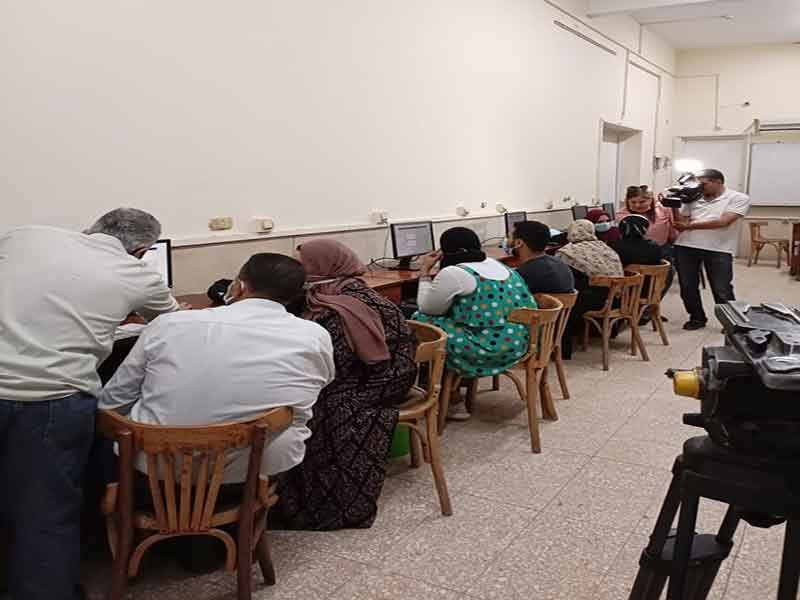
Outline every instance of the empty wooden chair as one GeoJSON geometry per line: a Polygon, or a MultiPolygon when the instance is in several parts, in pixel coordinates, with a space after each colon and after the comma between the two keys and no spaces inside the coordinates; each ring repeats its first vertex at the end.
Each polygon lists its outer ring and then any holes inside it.
{"type": "Polygon", "coordinates": [[[641,291],[644,279],[642,274],[627,271],[624,277],[616,277],[596,276],[590,278],[589,285],[595,287],[605,287],[609,289],[607,298],[602,310],[588,311],[583,315],[584,325],[583,350],[587,349],[590,330],[591,325],[597,328],[602,337],[602,350],[603,370],[609,370],[609,344],[613,325],[618,322],[627,322],[631,329],[631,354],[636,355],[638,349],[644,361],[649,361],[649,357],[640,335],[639,328],[639,308],[641,291]]]}
{"type": "Polygon", "coordinates": [[[639,309],[640,321],[647,310],[651,319],[653,330],[659,332],[663,345],[670,345],[661,316],[660,306],[668,275],[673,265],[663,258],[660,265],[629,265],[625,268],[630,271],[642,274],[644,278],[639,309]]]}
{"type": "Polygon", "coordinates": [[[549,419],[558,419],[557,412],[548,389],[543,384],[543,378],[553,352],[559,316],[563,308],[563,304],[551,295],[543,294],[535,294],[537,309],[521,308],[513,311],[509,317],[509,321],[526,325],[529,332],[529,345],[528,352],[514,366],[502,373],[513,381],[522,401],[526,403],[532,453],[541,453],[541,446],[537,410],[537,405],[541,404],[542,416],[549,419]],[[524,372],[524,383],[520,376],[520,372],[524,372]]]}
{"type": "Polygon", "coordinates": [[[405,425],[409,428],[411,447],[411,466],[415,468],[420,465],[420,455],[430,464],[440,504],[442,514],[446,516],[452,515],[452,509],[441,459],[437,415],[439,408],[439,398],[446,353],[447,334],[443,330],[431,325],[415,321],[408,321],[417,338],[418,343],[415,360],[419,366],[426,365],[428,370],[428,378],[427,385],[423,387],[418,382],[409,392],[407,401],[399,407],[399,423],[405,425]]]}
{"type": "Polygon", "coordinates": [[[108,599],[115,600],[123,598],[128,578],[137,575],[143,555],[157,542],[181,536],[212,536],[222,541],[226,549],[226,571],[237,570],[238,600],[251,599],[251,567],[255,553],[267,585],[275,584],[275,574],[266,533],[267,510],[278,500],[273,489],[259,474],[267,435],[279,433],[292,423],[293,409],[282,407],[271,410],[256,418],[243,422],[191,427],[169,427],[136,423],[114,412],[100,411],[97,420],[98,432],[117,443],[119,456],[119,481],[108,485],[101,506],[106,518],[108,539],[114,559],[113,570],[108,599]],[[223,471],[232,453],[250,451],[246,480],[242,487],[241,498],[228,505],[217,502],[223,479],[223,471]],[[144,504],[137,496],[135,478],[145,481],[149,496],[144,504]],[[135,463],[140,455],[147,462],[147,475],[136,472],[135,463]],[[237,541],[221,527],[238,524],[237,541]]]}
{"type": "Polygon", "coordinates": [[[791,262],[790,251],[790,240],[787,238],[769,238],[761,235],[761,227],[769,226],[767,221],[748,221],[751,242],[750,251],[748,259],[748,267],[757,263],[760,254],[764,247],[768,245],[773,247],[776,251],[777,257],[777,268],[781,269],[781,261],[782,253],[785,253],[787,258],[787,264],[791,262]]]}

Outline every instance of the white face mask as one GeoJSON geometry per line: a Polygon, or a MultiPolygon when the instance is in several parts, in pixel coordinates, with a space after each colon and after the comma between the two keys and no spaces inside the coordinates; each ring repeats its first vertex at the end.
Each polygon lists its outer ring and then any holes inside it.
{"type": "Polygon", "coordinates": [[[602,233],[610,230],[612,226],[612,222],[601,222],[596,224],[595,225],[595,230],[602,233]]]}

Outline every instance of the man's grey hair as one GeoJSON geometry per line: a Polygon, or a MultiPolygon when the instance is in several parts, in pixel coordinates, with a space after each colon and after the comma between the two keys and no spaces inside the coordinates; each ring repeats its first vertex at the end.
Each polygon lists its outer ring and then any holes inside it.
{"type": "Polygon", "coordinates": [[[117,238],[122,244],[126,251],[130,253],[149,246],[159,239],[161,232],[161,224],[152,214],[133,208],[118,208],[103,215],[84,233],[88,234],[103,233],[117,238]]]}

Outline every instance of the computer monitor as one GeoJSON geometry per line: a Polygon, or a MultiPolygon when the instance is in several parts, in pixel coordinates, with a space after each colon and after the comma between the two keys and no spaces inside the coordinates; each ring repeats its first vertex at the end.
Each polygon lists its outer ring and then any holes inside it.
{"type": "Polygon", "coordinates": [[[589,206],[579,205],[574,205],[572,209],[573,220],[586,219],[588,214],[589,206]]]}
{"type": "Polygon", "coordinates": [[[432,252],[434,247],[433,225],[431,221],[424,222],[396,223],[390,225],[390,230],[393,250],[395,258],[400,259],[398,269],[410,269],[410,262],[413,257],[432,252]]]}
{"type": "Polygon", "coordinates": [[[608,203],[604,203],[602,206],[603,211],[609,214],[611,220],[615,220],[615,205],[612,201],[608,203]]]}
{"type": "Polygon", "coordinates": [[[506,235],[511,236],[513,232],[514,226],[517,222],[527,221],[527,213],[523,211],[519,211],[517,212],[506,212],[504,215],[506,235]]]}
{"type": "Polygon", "coordinates": [[[156,271],[160,273],[167,286],[171,288],[173,284],[172,275],[171,248],[171,239],[162,239],[157,241],[147,250],[142,259],[147,264],[156,271]]]}

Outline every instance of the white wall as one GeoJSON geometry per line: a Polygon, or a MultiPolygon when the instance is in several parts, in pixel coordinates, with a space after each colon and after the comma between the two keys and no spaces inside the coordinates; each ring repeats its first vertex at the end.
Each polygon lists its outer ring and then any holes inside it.
{"type": "MultiPolygon", "coordinates": [[[[30,221],[82,228],[101,212],[119,205],[134,205],[152,211],[164,221],[166,235],[174,238],[204,236],[210,216],[232,215],[241,231],[255,215],[275,217],[277,229],[366,223],[372,209],[387,209],[395,219],[451,215],[457,203],[477,211],[481,201],[534,211],[567,195],[585,203],[596,193],[600,119],[636,126],[621,116],[626,52],[541,0],[405,0],[338,0],[334,3],[309,0],[240,0],[226,4],[185,0],[129,2],[27,0],[0,4],[0,195],[4,209],[2,229],[30,221]],[[553,25],[555,18],[618,52],[616,57],[553,25]]],[[[675,55],[668,46],[624,16],[591,22],[610,35],[671,69],[675,55]]],[[[652,81],[643,85],[635,75],[628,83],[628,115],[653,114],[652,81]]],[[[669,100],[662,99],[670,77],[663,75],[658,145],[669,135],[669,100]]],[[[587,1],[565,0],[563,4],[585,15],[587,1]]],[[[652,148],[643,148],[642,165],[648,165],[652,148]]]]}
{"type": "Polygon", "coordinates": [[[800,45],[768,45],[763,46],[681,51],[678,55],[677,74],[682,77],[692,77],[698,75],[719,75],[719,130],[714,130],[715,92],[714,77],[682,78],[677,80],[677,104],[675,110],[675,134],[683,136],[718,134],[741,134],[756,118],[765,119],[800,118],[800,45]],[[749,101],[750,107],[741,106],[749,101]]]}

